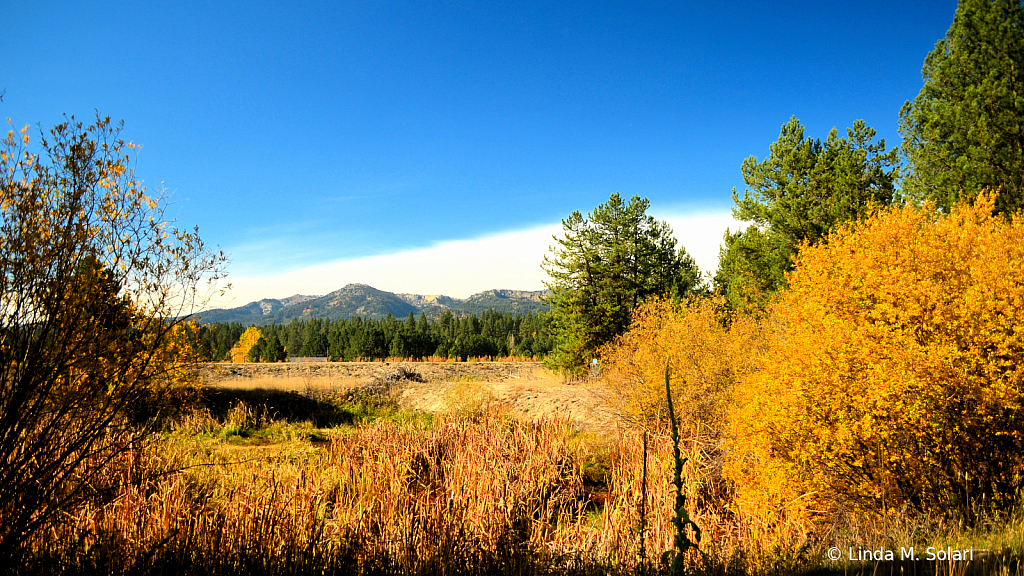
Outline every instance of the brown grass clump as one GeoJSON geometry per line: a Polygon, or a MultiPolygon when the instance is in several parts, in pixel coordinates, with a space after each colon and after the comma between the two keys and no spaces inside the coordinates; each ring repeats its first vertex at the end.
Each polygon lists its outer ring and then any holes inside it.
{"type": "Polygon", "coordinates": [[[202,412],[184,419],[180,435],[168,441],[136,446],[111,463],[97,490],[114,493],[112,498],[96,498],[32,545],[37,563],[25,568],[30,572],[131,572],[226,573],[239,571],[269,573],[372,568],[398,573],[435,573],[438,566],[453,566],[460,573],[472,573],[484,563],[526,562],[549,553],[541,545],[559,518],[578,516],[586,505],[576,456],[564,423],[538,427],[515,423],[497,414],[477,421],[454,419],[430,431],[386,421],[334,440],[326,450],[295,442],[264,452],[256,447],[239,452],[221,444],[208,456],[209,447],[188,433],[217,433],[219,428],[244,425],[253,417],[240,405],[226,421],[214,421],[202,412]]]}
{"type": "Polygon", "coordinates": [[[560,551],[556,530],[560,522],[573,524],[584,512],[587,502],[582,483],[580,446],[573,442],[565,420],[537,426],[511,420],[497,412],[478,419],[450,419],[425,432],[389,423],[374,426],[332,443],[331,460],[339,476],[339,491],[336,509],[338,523],[351,531],[347,536],[399,560],[403,565],[412,568],[421,560],[422,547],[416,542],[433,542],[452,553],[465,545],[488,554],[497,554],[510,545],[526,556],[560,551]]]}

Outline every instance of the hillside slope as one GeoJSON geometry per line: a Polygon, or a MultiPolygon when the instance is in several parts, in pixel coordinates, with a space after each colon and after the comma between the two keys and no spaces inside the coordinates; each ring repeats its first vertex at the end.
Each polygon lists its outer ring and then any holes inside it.
{"type": "Polygon", "coordinates": [[[364,284],[349,284],[324,296],[308,296],[298,295],[283,299],[265,299],[232,309],[209,310],[197,314],[202,323],[225,322],[236,322],[248,325],[261,325],[290,322],[294,319],[326,318],[333,320],[360,317],[374,319],[384,318],[389,314],[397,318],[407,317],[410,312],[416,315],[423,313],[434,319],[448,310],[455,314],[478,314],[491,309],[503,313],[524,314],[534,311],[547,311],[549,306],[541,298],[547,291],[490,290],[462,299],[439,295],[397,294],[376,289],[364,284]]]}

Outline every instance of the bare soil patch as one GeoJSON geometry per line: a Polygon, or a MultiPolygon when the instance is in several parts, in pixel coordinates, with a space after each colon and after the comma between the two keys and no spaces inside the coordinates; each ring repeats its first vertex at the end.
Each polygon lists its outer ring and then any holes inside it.
{"type": "Polygon", "coordinates": [[[583,429],[602,431],[613,429],[616,422],[601,401],[600,381],[569,382],[535,362],[507,362],[433,363],[403,362],[397,363],[325,362],[320,363],[238,364],[219,364],[211,367],[210,385],[214,387],[244,389],[291,390],[304,393],[341,391],[345,389],[385,384],[390,386],[404,407],[423,412],[440,413],[454,409],[460,398],[468,393],[489,402],[509,405],[514,414],[527,419],[536,420],[560,415],[568,418],[583,429]]]}

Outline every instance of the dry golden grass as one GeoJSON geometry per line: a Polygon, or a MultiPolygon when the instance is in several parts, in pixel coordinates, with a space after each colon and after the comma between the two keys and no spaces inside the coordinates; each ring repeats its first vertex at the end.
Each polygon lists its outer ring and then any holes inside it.
{"type": "MultiPolygon", "coordinates": [[[[304,423],[276,421],[263,410],[238,403],[220,420],[201,409],[179,419],[173,431],[120,456],[96,490],[114,495],[83,507],[33,545],[40,562],[32,572],[227,574],[242,573],[487,574],[618,574],[661,573],[660,555],[672,546],[671,442],[664,433],[649,432],[645,472],[643,431],[626,428],[611,434],[582,433],[564,417],[523,422],[502,404],[463,415],[438,416],[432,421],[383,419],[364,426],[319,431],[304,423]]],[[[839,517],[825,534],[800,533],[797,525],[767,528],[731,512],[729,491],[697,442],[683,441],[687,500],[703,533],[701,553],[688,556],[689,570],[705,574],[780,574],[813,569],[865,573],[877,568],[871,563],[826,563],[823,555],[828,546],[976,545],[1018,551],[1024,522],[1003,520],[987,532],[954,531],[915,524],[919,519],[891,518],[875,522],[839,517]]],[[[935,564],[923,571],[942,575],[995,574],[1013,576],[1021,572],[1017,563],[1004,559],[979,572],[961,564],[935,564]]]]}
{"type": "Polygon", "coordinates": [[[517,420],[500,407],[473,418],[449,416],[428,427],[385,420],[334,438],[322,448],[298,439],[281,439],[270,449],[225,440],[222,431],[273,425],[255,411],[239,405],[221,422],[200,411],[182,419],[176,433],[124,456],[111,470],[117,493],[111,504],[81,509],[67,526],[55,528],[55,539],[37,543],[39,553],[73,566],[86,562],[106,570],[121,571],[123,559],[145,560],[182,570],[210,572],[256,565],[275,570],[321,562],[324,566],[381,565],[397,573],[436,573],[439,566],[451,573],[491,572],[511,563],[520,567],[512,572],[543,573],[554,566],[586,573],[610,567],[627,572],[638,565],[638,501],[647,495],[649,564],[671,544],[671,531],[665,442],[653,442],[648,492],[639,491],[638,436],[626,435],[604,447],[608,459],[595,463],[593,449],[608,440],[582,437],[565,418],[533,423],[517,420]]]}
{"type": "Polygon", "coordinates": [[[223,379],[215,381],[211,385],[215,387],[248,390],[260,389],[265,390],[307,392],[334,392],[360,386],[362,382],[360,378],[353,376],[326,377],[322,376],[259,376],[261,377],[223,379]]]}

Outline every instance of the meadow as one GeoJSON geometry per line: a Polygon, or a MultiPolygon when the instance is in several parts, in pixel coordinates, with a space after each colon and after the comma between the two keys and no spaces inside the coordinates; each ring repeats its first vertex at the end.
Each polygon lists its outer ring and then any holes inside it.
{"type": "MultiPolygon", "coordinates": [[[[535,362],[407,362],[195,364],[180,361],[197,351],[189,325],[177,326],[152,364],[172,369],[138,380],[149,385],[103,387],[75,365],[61,372],[59,393],[38,394],[30,444],[14,443],[7,459],[35,474],[32,513],[12,488],[0,504],[8,518],[39,522],[19,531],[7,526],[23,574],[691,574],[720,575],[858,574],[1015,575],[1021,572],[1024,417],[1024,316],[1024,222],[994,214],[991,193],[938,218],[926,207],[888,207],[834,232],[826,245],[802,247],[786,288],[760,306],[735,311],[722,295],[651,296],[632,309],[627,330],[596,350],[597,369],[554,372],[535,362]],[[83,421],[97,434],[67,449],[52,438],[68,438],[83,421]],[[81,413],[62,427],[50,416],[62,410],[81,413]],[[68,463],[55,477],[48,449],[68,463]]],[[[138,333],[128,329],[92,357],[98,370],[138,333]]]]}
{"type": "MultiPolygon", "coordinates": [[[[111,462],[95,488],[95,503],[81,506],[62,523],[36,538],[33,557],[22,573],[227,574],[658,574],[667,571],[662,555],[673,548],[672,444],[666,429],[605,422],[598,416],[613,396],[599,378],[570,383],[532,364],[490,381],[469,375],[428,380],[411,368],[394,377],[395,369],[377,368],[378,376],[362,378],[264,376],[260,377],[216,376],[163,423],[163,432],[139,440],[111,462]],[[531,416],[524,401],[559,395],[570,386],[594,408],[590,416],[571,419],[557,412],[531,416]],[[433,411],[415,410],[409,393],[436,387],[444,393],[433,411]],[[502,396],[494,391],[510,385],[530,393],[502,396]]],[[[991,516],[971,527],[919,515],[863,516],[849,514],[832,518],[825,529],[809,533],[799,521],[766,526],[761,520],[739,515],[701,439],[683,437],[684,483],[691,516],[701,530],[700,550],[687,553],[687,571],[700,574],[885,573],[958,574],[1018,574],[1023,525],[1017,515],[991,516]],[[974,547],[974,562],[899,561],[900,548],[956,549],[974,547]],[[891,562],[845,558],[850,551],[895,550],[897,559],[891,562]],[[844,558],[836,563],[826,556],[831,546],[842,547],[844,558]]]]}

